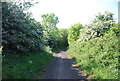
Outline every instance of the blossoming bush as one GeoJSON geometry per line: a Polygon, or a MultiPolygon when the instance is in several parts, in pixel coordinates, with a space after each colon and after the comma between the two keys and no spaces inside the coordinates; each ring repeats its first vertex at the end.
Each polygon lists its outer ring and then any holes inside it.
{"type": "Polygon", "coordinates": [[[103,37],[92,39],[88,41],[80,42],[76,41],[72,43],[69,47],[68,53],[73,57],[77,59],[75,61],[79,66],[80,64],[80,68],[86,72],[91,76],[96,79],[117,79],[118,77],[118,67],[119,65],[118,60],[119,56],[118,43],[118,36],[116,36],[116,34],[112,31],[108,31],[110,32],[106,33],[104,37],[103,37]]]}

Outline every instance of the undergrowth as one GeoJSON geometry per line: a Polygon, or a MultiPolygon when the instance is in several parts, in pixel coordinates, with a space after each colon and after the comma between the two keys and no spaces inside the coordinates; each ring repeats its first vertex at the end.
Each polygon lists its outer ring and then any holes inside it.
{"type": "Polygon", "coordinates": [[[88,74],[90,75],[88,76],[94,79],[118,79],[118,69],[119,65],[118,60],[119,56],[118,43],[118,35],[117,37],[114,33],[110,32],[108,33],[106,33],[105,36],[98,38],[93,39],[86,41],[81,42],[75,41],[70,44],[69,49],[67,52],[71,55],[72,58],[73,56],[75,63],[76,61],[76,64],[80,65],[80,69],[87,73],[88,74]]]}
{"type": "Polygon", "coordinates": [[[39,74],[40,76],[44,75],[42,74],[44,69],[46,68],[52,57],[52,54],[51,53],[43,52],[38,52],[38,53],[27,55],[11,54],[7,54],[4,56],[3,57],[3,67],[2,65],[3,69],[2,71],[3,77],[3,79],[32,79],[38,75],[38,73],[41,73],[39,74]]]}

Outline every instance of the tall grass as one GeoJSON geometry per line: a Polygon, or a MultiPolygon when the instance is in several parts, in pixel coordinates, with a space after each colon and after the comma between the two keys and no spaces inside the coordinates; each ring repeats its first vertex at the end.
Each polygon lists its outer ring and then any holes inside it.
{"type": "Polygon", "coordinates": [[[31,79],[35,78],[39,73],[39,76],[42,76],[43,74],[43,70],[46,68],[52,57],[52,54],[45,52],[41,52],[37,53],[28,55],[24,55],[14,54],[8,54],[10,55],[6,54],[7,55],[3,56],[3,79],[31,79]]]}

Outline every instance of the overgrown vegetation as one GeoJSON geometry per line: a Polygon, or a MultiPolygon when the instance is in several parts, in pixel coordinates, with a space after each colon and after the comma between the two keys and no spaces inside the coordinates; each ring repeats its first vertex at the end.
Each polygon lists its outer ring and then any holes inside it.
{"type": "Polygon", "coordinates": [[[105,12],[104,14],[98,14],[92,22],[91,24],[84,26],[82,24],[78,23],[71,26],[68,30],[66,29],[59,29],[58,30],[57,25],[59,22],[59,18],[53,13],[48,14],[44,14],[40,17],[42,17],[42,22],[38,22],[33,18],[31,18],[31,13],[26,12],[26,9],[27,10],[34,5],[33,0],[29,0],[28,2],[24,2],[16,1],[12,3],[10,2],[6,2],[2,3],[2,40],[2,47],[0,47],[0,54],[2,51],[3,65],[3,79],[30,79],[35,78],[39,71],[41,77],[43,74],[43,70],[46,68],[52,57],[53,51],[63,48],[67,48],[67,47],[69,43],[69,48],[67,52],[73,57],[74,61],[79,65],[82,70],[89,74],[89,76],[95,79],[117,79],[118,77],[118,71],[119,67],[118,58],[119,56],[118,39],[120,31],[118,30],[117,23],[116,25],[113,16],[113,14],[109,12],[105,12]]]}
{"type": "MultiPolygon", "coordinates": [[[[43,20],[42,25],[41,23],[36,21],[35,19],[31,18],[31,13],[26,12],[29,8],[33,6],[32,0],[25,2],[16,1],[12,3],[10,2],[3,2],[2,5],[2,29],[2,42],[3,48],[2,52],[3,64],[3,79],[28,79],[36,77],[39,72],[41,77],[43,74],[43,70],[46,68],[52,57],[53,52],[51,51],[55,48],[60,48],[57,46],[61,46],[63,47],[67,46],[67,32],[65,29],[61,29],[59,30],[56,26],[56,25],[58,22],[58,17],[53,14],[54,13],[49,14],[45,14],[42,16],[43,20]]],[[[1,52],[1,48],[0,50],[1,52]]]]}
{"type": "Polygon", "coordinates": [[[46,66],[49,64],[52,57],[52,54],[45,52],[39,52],[35,54],[34,54],[27,56],[29,55],[20,55],[16,54],[12,55],[11,53],[11,55],[3,56],[4,57],[3,62],[4,63],[2,67],[3,67],[3,79],[33,79],[37,78],[38,74],[40,78],[44,78],[42,77],[44,73],[44,72],[43,70],[48,67],[46,66]]]}
{"type": "MultiPolygon", "coordinates": [[[[68,52],[73,58],[77,65],[78,64],[82,70],[89,74],[89,78],[98,79],[118,79],[118,73],[119,65],[118,61],[119,55],[118,42],[118,38],[119,32],[118,27],[114,27],[113,15],[111,13],[107,12],[106,13],[101,15],[102,14],[97,15],[95,19],[92,24],[86,26],[82,29],[80,29],[79,33],[81,34],[77,35],[80,38],[77,40],[73,41],[69,43],[69,47],[68,52]]],[[[71,32],[71,27],[68,31],[71,33],[67,35],[69,36],[67,37],[71,36],[71,34],[75,36],[74,33],[71,32]]]]}
{"type": "MultiPolygon", "coordinates": [[[[12,51],[26,54],[30,52],[42,50],[40,49],[43,49],[44,45],[42,38],[43,38],[43,33],[42,31],[43,29],[39,22],[36,22],[34,19],[30,18],[29,14],[27,14],[23,13],[23,9],[22,11],[17,5],[15,5],[8,3],[3,3],[2,6],[2,22],[3,20],[2,27],[3,25],[2,35],[3,43],[2,43],[4,47],[3,50],[8,50],[12,51]]],[[[5,52],[7,51],[2,51],[5,52]]]]}
{"type": "Polygon", "coordinates": [[[83,27],[82,24],[78,23],[73,25],[69,28],[68,35],[68,43],[71,44],[71,42],[75,41],[79,39],[78,37],[80,33],[80,29],[84,28],[83,27]]]}
{"type": "Polygon", "coordinates": [[[52,49],[56,49],[60,47],[67,47],[68,43],[67,45],[67,29],[58,29],[57,26],[56,26],[59,21],[57,15],[56,17],[54,13],[50,13],[52,14],[46,14],[42,15],[42,24],[44,27],[45,28],[44,35],[46,39],[45,38],[46,44],[46,45],[50,46],[52,49]]]}

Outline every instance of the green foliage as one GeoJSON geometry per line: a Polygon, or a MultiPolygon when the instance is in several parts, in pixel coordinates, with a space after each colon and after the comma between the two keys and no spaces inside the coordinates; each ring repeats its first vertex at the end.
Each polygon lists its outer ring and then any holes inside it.
{"type": "Polygon", "coordinates": [[[97,14],[95,18],[90,25],[86,25],[85,28],[81,29],[80,32],[80,36],[78,41],[84,41],[92,39],[98,37],[103,36],[103,34],[109,30],[109,29],[115,25],[114,23],[113,14],[110,12],[105,12],[104,14],[100,14],[99,12],[98,16],[97,14]]]}
{"type": "Polygon", "coordinates": [[[106,33],[104,37],[103,37],[92,39],[88,41],[84,42],[80,42],[76,41],[69,46],[68,54],[69,53],[70,53],[72,57],[76,58],[76,63],[80,65],[82,70],[83,70],[91,76],[96,79],[118,79],[118,67],[119,65],[118,60],[119,56],[118,45],[118,38],[114,33],[116,32],[108,31],[110,32],[106,33]]]}
{"type": "Polygon", "coordinates": [[[17,1],[19,0],[15,0],[11,2],[13,3],[11,4],[17,5],[20,9],[25,11],[29,9],[33,6],[39,2],[35,2],[34,0],[24,0],[20,1],[22,0],[17,1]]]}
{"type": "Polygon", "coordinates": [[[79,24],[75,24],[71,26],[68,30],[68,41],[69,45],[72,41],[76,41],[78,38],[80,33],[80,29],[84,28],[83,27],[82,25],[78,23],[79,24]]]}
{"type": "Polygon", "coordinates": [[[44,14],[40,17],[42,17],[42,24],[44,27],[45,32],[44,30],[44,36],[46,39],[45,38],[46,44],[47,45],[51,46],[49,47],[53,47],[56,45],[53,43],[57,43],[54,41],[56,41],[55,37],[57,37],[58,33],[57,35],[58,30],[56,26],[56,25],[59,21],[58,22],[58,17],[54,16],[56,15],[52,13],[50,14],[44,14]]]}
{"type": "MultiPolygon", "coordinates": [[[[11,3],[3,3],[2,6],[2,23],[3,21],[2,26],[3,30],[2,31],[3,47],[4,47],[3,50],[13,50],[17,52],[23,53],[27,53],[33,51],[38,51],[42,49],[43,49],[44,45],[42,38],[43,38],[43,29],[40,23],[35,21],[35,20],[30,18],[29,14],[26,14],[15,5],[14,5],[11,3]]],[[[4,52],[6,51],[2,51],[4,52]]]]}
{"type": "MultiPolygon", "coordinates": [[[[53,13],[51,14],[42,15],[43,20],[42,23],[43,25],[31,18],[32,13],[25,13],[25,10],[29,9],[32,5],[33,7],[33,3],[30,2],[34,0],[29,0],[31,1],[21,3],[20,1],[12,3],[8,3],[6,2],[2,4],[2,40],[3,50],[2,52],[2,48],[0,48],[0,53],[3,52],[2,55],[3,57],[3,79],[29,79],[35,77],[38,72],[39,72],[40,77],[43,73],[43,69],[45,69],[48,64],[49,63],[52,56],[51,54],[52,52],[52,48],[57,48],[67,46],[67,30],[65,29],[61,29],[59,30],[56,26],[57,23],[59,22],[57,17],[53,13]]],[[[0,63],[2,61],[1,57],[0,59],[0,63]]]]}
{"type": "Polygon", "coordinates": [[[52,56],[52,54],[42,51],[43,52],[40,52],[33,54],[28,55],[30,56],[26,55],[12,54],[8,54],[4,56],[3,57],[3,62],[2,69],[3,67],[2,74],[3,75],[2,78],[5,79],[32,79],[37,78],[35,77],[39,75],[42,79],[42,77],[44,73],[43,71],[47,66],[51,60],[52,56]]]}
{"type": "Polygon", "coordinates": [[[61,48],[59,47],[63,48],[61,47],[67,47],[68,46],[67,35],[68,37],[67,30],[68,29],[56,29],[58,28],[54,29],[53,31],[49,32],[50,40],[48,42],[49,44],[48,45],[52,48],[61,48]]]}
{"type": "Polygon", "coordinates": [[[57,28],[49,32],[49,34],[48,45],[52,48],[56,47],[59,40],[60,39],[59,30],[57,28]]]}
{"type": "Polygon", "coordinates": [[[59,33],[61,37],[61,40],[59,40],[59,46],[63,46],[67,47],[68,45],[68,38],[67,40],[68,36],[68,30],[66,29],[59,29],[59,33]]]}
{"type": "Polygon", "coordinates": [[[42,18],[42,24],[44,27],[45,31],[44,32],[44,37],[46,38],[45,42],[46,40],[46,45],[50,46],[52,48],[58,48],[59,45],[59,47],[62,46],[66,45],[67,47],[67,30],[63,29],[64,30],[59,30],[56,26],[59,21],[57,15],[56,17],[54,13],[50,13],[52,14],[45,14],[41,16],[42,18]]]}
{"type": "Polygon", "coordinates": [[[54,30],[56,27],[56,25],[59,21],[57,15],[56,17],[54,13],[50,13],[52,14],[44,14],[40,17],[42,17],[42,23],[44,26],[46,31],[48,32],[54,30]]]}
{"type": "MultiPolygon", "coordinates": [[[[3,67],[2,71],[3,75],[3,79],[29,79],[35,77],[38,72],[39,72],[41,77],[42,73],[42,70],[45,69],[48,64],[49,63],[52,56],[52,55],[48,53],[50,50],[51,49],[46,49],[45,42],[47,42],[43,39],[45,39],[44,34],[44,27],[39,23],[41,22],[36,22],[35,20],[31,18],[31,14],[29,13],[24,13],[23,9],[19,8],[19,6],[15,4],[5,2],[5,3],[2,4],[2,29],[3,27],[2,34],[2,41],[3,49],[2,53],[3,59],[2,64],[3,62],[3,67]],[[46,51],[48,52],[43,52],[46,51]]],[[[0,57],[0,61],[1,63],[1,59],[0,57]]]]}
{"type": "MultiPolygon", "coordinates": [[[[98,14],[94,20],[93,20],[92,24],[88,25],[87,25],[82,29],[80,30],[79,35],[77,34],[76,37],[80,36],[78,37],[76,41],[74,37],[72,41],[71,43],[70,41],[68,52],[74,59],[74,60],[77,64],[81,66],[81,69],[85,71],[85,72],[89,74],[89,76],[95,79],[118,79],[118,73],[119,65],[118,61],[119,55],[118,40],[119,32],[120,32],[117,26],[118,25],[114,23],[113,14],[109,12],[105,12],[105,14],[98,14]]],[[[68,38],[69,36],[69,34],[72,34],[74,36],[76,35],[74,33],[68,33],[68,38]]],[[[78,28],[77,32],[78,34],[79,29],[78,28]]]]}
{"type": "MultiPolygon", "coordinates": [[[[2,4],[2,31],[3,59],[3,78],[6,79],[29,79],[34,77],[38,71],[43,74],[42,70],[46,67],[50,60],[52,56],[50,53],[55,49],[67,47],[69,42],[69,48],[68,53],[73,57],[75,62],[79,65],[80,65],[82,70],[83,70],[91,76],[96,79],[117,79],[118,77],[118,70],[119,65],[118,60],[119,55],[118,41],[118,37],[120,34],[120,32],[116,26],[117,26],[114,21],[113,14],[109,12],[105,12],[104,14],[98,14],[92,22],[91,24],[87,25],[84,27],[80,24],[78,23],[71,26],[68,30],[66,29],[59,29],[57,28],[57,24],[59,21],[58,17],[53,13],[49,14],[45,14],[41,16],[42,18],[42,25],[38,22],[31,18],[32,13],[24,13],[24,11],[28,9],[35,4],[30,2],[34,0],[29,0],[31,1],[21,3],[20,1],[12,3],[8,3],[6,2],[2,4]]],[[[0,54],[2,50],[2,48],[1,47],[0,50],[0,54]]],[[[0,61],[1,63],[1,59],[0,57],[0,61]]]]}

